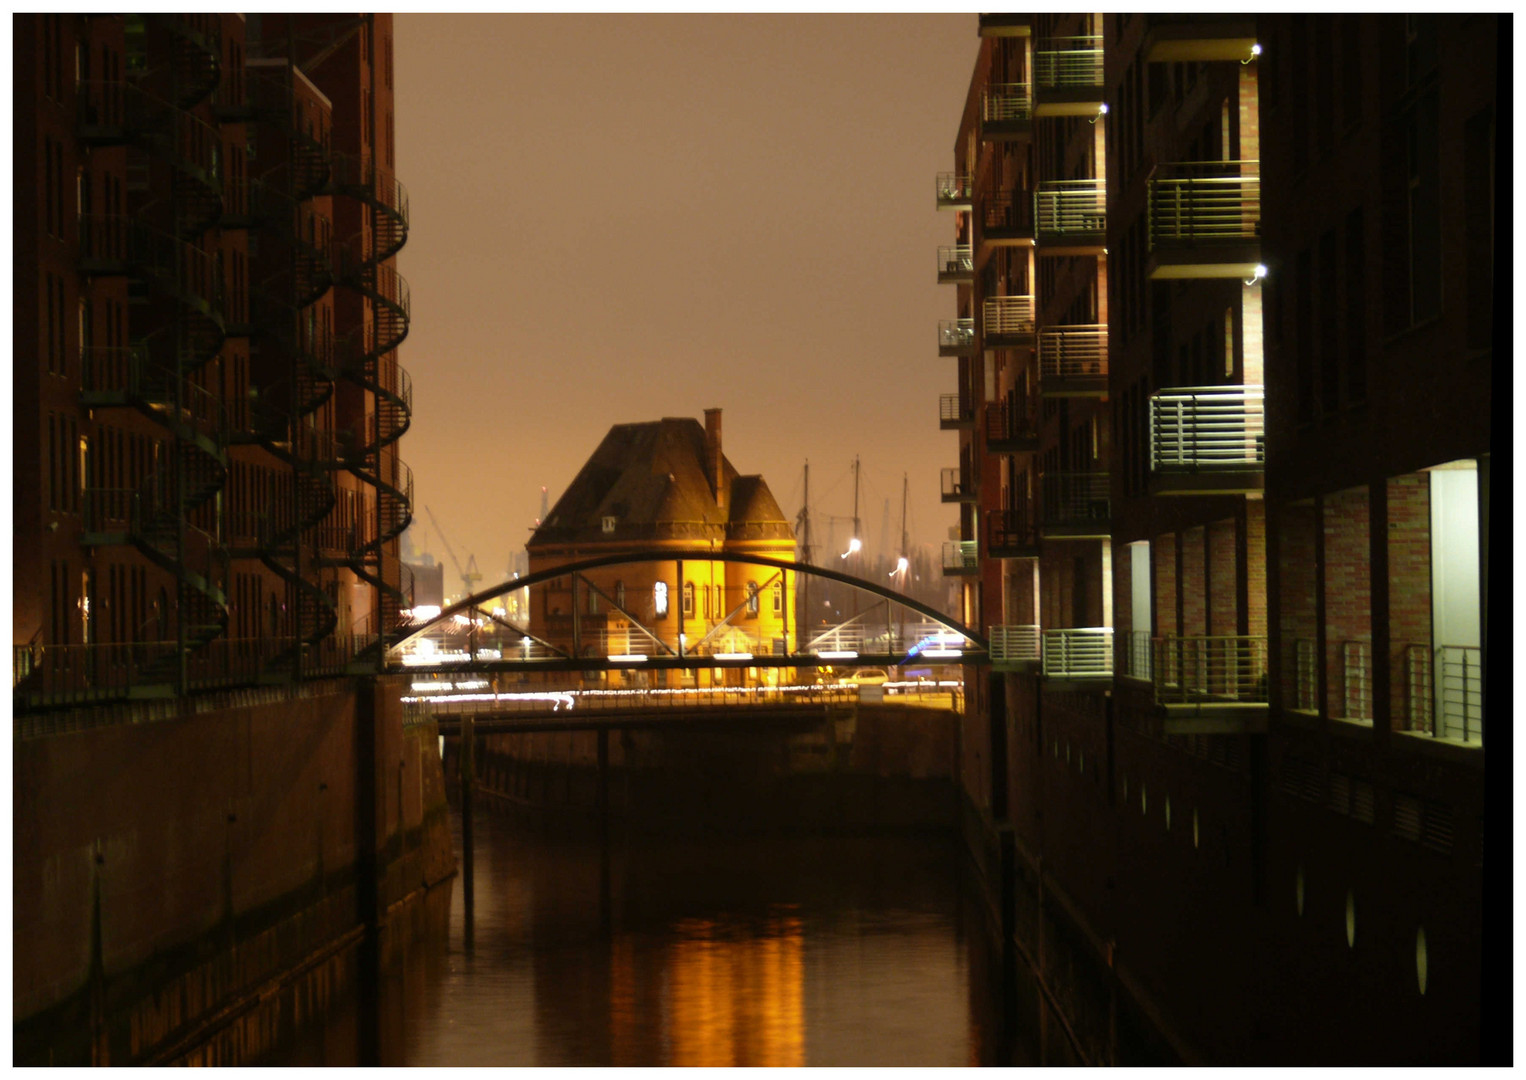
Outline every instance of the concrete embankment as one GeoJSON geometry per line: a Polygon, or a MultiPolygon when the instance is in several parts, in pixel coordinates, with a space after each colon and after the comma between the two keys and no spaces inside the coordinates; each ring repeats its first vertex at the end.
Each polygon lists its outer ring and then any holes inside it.
{"type": "Polygon", "coordinates": [[[322,988],[353,976],[353,947],[393,922],[407,922],[406,907],[456,871],[436,734],[430,723],[405,729],[395,680],[362,678],[196,699],[101,719],[76,715],[67,722],[19,721],[14,746],[14,1063],[123,1064],[197,1058],[197,1048],[242,1022],[241,1055],[257,1054],[263,1031],[247,1019],[293,979],[304,978],[322,988]]]}
{"type": "MultiPolygon", "coordinates": [[[[571,826],[595,821],[602,783],[612,826],[663,832],[727,830],[740,832],[809,831],[955,827],[957,804],[953,784],[958,718],[945,709],[886,703],[849,705],[786,721],[750,719],[744,710],[716,714],[716,724],[591,731],[479,735],[475,752],[477,796],[488,805],[520,807],[571,826]],[[600,773],[600,738],[605,739],[605,770],[600,773]]],[[[445,768],[450,784],[458,783],[458,740],[446,739],[445,768]]]]}

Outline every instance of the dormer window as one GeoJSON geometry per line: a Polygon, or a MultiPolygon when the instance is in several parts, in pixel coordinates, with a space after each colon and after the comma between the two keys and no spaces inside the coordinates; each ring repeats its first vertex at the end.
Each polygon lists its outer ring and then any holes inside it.
{"type": "Polygon", "coordinates": [[[612,534],[615,530],[617,518],[612,515],[607,515],[602,517],[602,531],[606,534],[612,534]]]}

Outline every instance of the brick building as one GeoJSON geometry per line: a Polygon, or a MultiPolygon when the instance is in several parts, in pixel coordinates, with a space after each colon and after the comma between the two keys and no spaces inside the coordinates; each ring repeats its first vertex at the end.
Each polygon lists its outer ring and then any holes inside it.
{"type": "Polygon", "coordinates": [[[408,292],[394,261],[407,236],[407,197],[393,177],[391,16],[161,15],[20,15],[15,19],[15,605],[18,706],[53,705],[339,673],[354,665],[376,667],[377,640],[390,634],[405,603],[395,539],[408,522],[412,481],[396,450],[410,419],[411,389],[396,352],[408,329],[408,292]]]}
{"type": "Polygon", "coordinates": [[[958,358],[958,389],[940,404],[940,424],[959,432],[959,466],[945,470],[944,497],[961,505],[961,539],[947,548],[944,571],[963,581],[963,616],[991,635],[993,673],[972,670],[962,765],[969,841],[999,901],[1004,941],[1034,987],[1046,1057],[1090,1061],[1476,1062],[1485,1052],[1484,866],[1499,834],[1484,805],[1490,419],[1494,326],[1494,133],[1500,29],[1497,16],[981,15],[979,53],[939,205],[954,210],[956,244],[939,252],[939,278],[957,286],[956,319],[940,326],[940,352],[958,358]]]}

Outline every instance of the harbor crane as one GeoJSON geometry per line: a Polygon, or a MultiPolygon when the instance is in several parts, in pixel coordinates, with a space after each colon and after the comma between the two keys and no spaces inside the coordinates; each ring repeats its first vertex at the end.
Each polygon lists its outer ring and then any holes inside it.
{"type": "Polygon", "coordinates": [[[425,509],[433,526],[453,564],[463,584],[463,594],[468,597],[474,593],[474,585],[482,580],[482,576],[476,565],[474,554],[469,554],[468,563],[464,569],[444,533],[431,509],[426,503],[425,509]]]}

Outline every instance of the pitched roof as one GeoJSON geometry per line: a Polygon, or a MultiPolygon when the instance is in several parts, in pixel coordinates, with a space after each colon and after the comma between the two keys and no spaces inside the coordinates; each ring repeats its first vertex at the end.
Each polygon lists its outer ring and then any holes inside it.
{"type": "Polygon", "coordinates": [[[793,531],[761,476],[741,476],[722,454],[721,469],[726,492],[725,510],[718,506],[705,468],[705,428],[693,418],[665,418],[659,421],[615,425],[608,433],[530,539],[529,546],[583,542],[636,541],[659,539],[793,539],[793,531]],[[604,532],[605,518],[615,518],[614,533],[604,532]]]}

